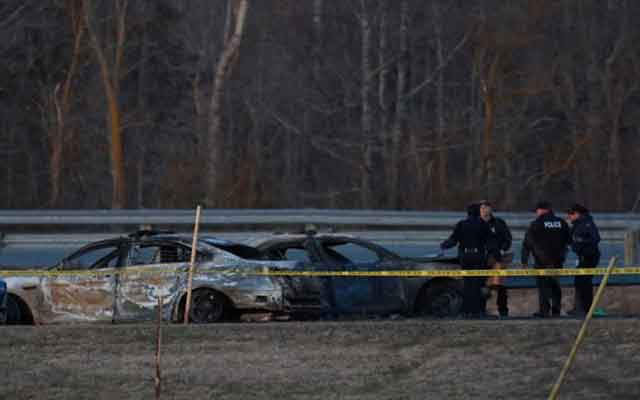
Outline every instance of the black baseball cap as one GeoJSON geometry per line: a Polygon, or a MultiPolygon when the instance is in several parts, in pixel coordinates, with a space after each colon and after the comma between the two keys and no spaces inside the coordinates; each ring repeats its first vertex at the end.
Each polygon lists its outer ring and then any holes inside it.
{"type": "Polygon", "coordinates": [[[581,204],[575,203],[566,211],[570,214],[573,213],[588,214],[589,212],[589,210],[581,204]]]}
{"type": "Polygon", "coordinates": [[[551,202],[545,201],[538,201],[535,205],[533,211],[535,211],[539,209],[548,210],[552,210],[552,206],[551,202]]]}
{"type": "Polygon", "coordinates": [[[469,216],[473,216],[477,217],[480,216],[480,204],[478,203],[472,203],[467,206],[467,213],[469,216]]]}

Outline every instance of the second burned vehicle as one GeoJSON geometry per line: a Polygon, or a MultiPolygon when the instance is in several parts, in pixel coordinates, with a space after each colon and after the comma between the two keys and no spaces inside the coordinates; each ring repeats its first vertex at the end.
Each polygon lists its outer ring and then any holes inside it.
{"type": "MultiPolygon", "coordinates": [[[[326,302],[330,305],[332,314],[386,315],[397,313],[409,315],[430,315],[438,317],[445,317],[458,315],[462,307],[461,280],[444,277],[365,277],[347,276],[295,279],[299,283],[312,280],[320,282],[326,302]]],[[[310,269],[318,271],[365,271],[388,270],[460,269],[457,258],[446,257],[405,258],[377,244],[347,234],[306,232],[301,234],[278,234],[253,241],[252,244],[265,253],[271,260],[292,260],[304,262],[310,269]]]]}

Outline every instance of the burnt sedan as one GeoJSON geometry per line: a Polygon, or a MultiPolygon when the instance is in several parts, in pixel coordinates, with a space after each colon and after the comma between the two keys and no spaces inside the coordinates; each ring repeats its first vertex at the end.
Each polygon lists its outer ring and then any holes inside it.
{"type": "MultiPolygon", "coordinates": [[[[409,315],[429,315],[437,317],[458,316],[462,305],[461,280],[443,277],[335,277],[309,278],[317,280],[323,289],[323,296],[334,314],[388,315],[398,313],[409,315]]],[[[377,244],[350,235],[334,233],[309,233],[300,234],[276,234],[266,238],[255,240],[251,243],[273,259],[302,261],[314,270],[330,271],[420,270],[427,269],[460,269],[457,258],[447,257],[404,258],[377,244]]]]}
{"type": "MultiPolygon", "coordinates": [[[[163,316],[165,320],[182,321],[186,298],[187,276],[192,250],[192,236],[152,232],[139,232],[126,237],[121,237],[88,244],[50,268],[51,275],[41,274],[34,276],[10,276],[5,278],[7,286],[7,322],[11,324],[54,323],[77,321],[105,321],[109,322],[151,320],[157,310],[158,298],[162,298],[163,316]]],[[[307,302],[297,307],[287,299],[296,300],[288,286],[292,282],[280,277],[261,276],[250,273],[256,271],[293,269],[302,267],[300,262],[267,260],[260,251],[252,247],[203,235],[196,244],[197,256],[192,287],[192,302],[189,318],[194,323],[208,323],[239,318],[240,314],[254,311],[280,313],[315,310],[325,307],[320,301],[307,302]]],[[[319,297],[311,287],[306,290],[317,299],[319,297]]]]}

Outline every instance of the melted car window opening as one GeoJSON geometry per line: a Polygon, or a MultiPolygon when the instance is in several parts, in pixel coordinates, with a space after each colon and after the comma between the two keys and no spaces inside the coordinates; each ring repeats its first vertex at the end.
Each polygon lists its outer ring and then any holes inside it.
{"type": "MultiPolygon", "coordinates": [[[[131,265],[139,265],[162,264],[189,262],[191,257],[191,249],[187,247],[178,245],[173,243],[142,243],[132,247],[129,256],[131,265]]],[[[199,260],[201,258],[201,254],[199,252],[198,255],[199,260]]]]}
{"type": "Polygon", "coordinates": [[[231,244],[233,245],[217,246],[217,247],[232,254],[244,259],[263,260],[268,259],[267,255],[259,250],[255,248],[248,246],[240,244],[231,244]]]}
{"type": "Polygon", "coordinates": [[[96,247],[86,250],[63,261],[60,267],[64,270],[87,269],[95,269],[116,267],[119,256],[119,250],[118,246],[110,245],[108,246],[96,247]]]}
{"type": "Polygon", "coordinates": [[[360,263],[374,263],[380,261],[380,257],[376,252],[369,248],[356,243],[348,242],[334,242],[332,243],[324,243],[323,247],[326,253],[330,255],[334,259],[341,262],[360,263]]]}
{"type": "Polygon", "coordinates": [[[301,248],[294,247],[290,248],[284,249],[282,251],[283,258],[287,260],[307,262],[312,262],[311,258],[307,250],[301,248]]]}

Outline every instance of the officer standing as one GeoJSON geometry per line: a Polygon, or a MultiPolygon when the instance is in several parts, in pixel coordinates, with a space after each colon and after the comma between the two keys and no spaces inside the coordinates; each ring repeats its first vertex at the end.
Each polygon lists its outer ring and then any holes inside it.
{"type": "MultiPolygon", "coordinates": [[[[578,268],[593,268],[597,266],[600,260],[600,253],[598,245],[600,241],[599,231],[593,220],[587,208],[579,204],[574,204],[568,211],[568,218],[571,223],[572,249],[578,257],[578,268]]],[[[593,290],[592,275],[575,275],[575,309],[567,312],[572,315],[584,315],[590,309],[593,299],[593,290]]]]}
{"type": "MultiPolygon", "coordinates": [[[[444,250],[458,245],[458,250],[460,263],[463,269],[482,269],[486,268],[487,256],[491,232],[488,224],[480,218],[480,209],[479,204],[472,204],[467,208],[468,216],[467,218],[458,222],[449,238],[441,243],[441,249],[444,250]]],[[[468,317],[481,317],[485,315],[484,302],[482,299],[482,289],[486,280],[484,277],[465,277],[463,291],[463,314],[468,317]]]]}
{"type": "MultiPolygon", "coordinates": [[[[566,258],[567,248],[571,241],[571,234],[568,224],[562,219],[554,215],[551,203],[544,201],[536,203],[535,210],[537,217],[530,225],[526,233],[522,248],[521,262],[525,268],[528,264],[529,254],[533,253],[536,268],[561,268],[566,258]]],[[[533,314],[534,317],[548,317],[550,312],[552,316],[560,316],[562,293],[558,280],[554,277],[538,276],[536,280],[539,297],[539,311],[533,314]]]]}
{"type": "MultiPolygon", "coordinates": [[[[483,220],[489,224],[491,232],[490,238],[491,242],[489,247],[493,250],[488,258],[488,266],[491,267],[503,261],[503,254],[511,248],[512,240],[512,235],[505,221],[501,218],[494,216],[492,204],[486,200],[480,201],[480,215],[483,220]]],[[[507,317],[509,312],[508,305],[508,299],[507,290],[503,283],[495,286],[497,289],[497,296],[496,303],[500,317],[507,317]]]]}

